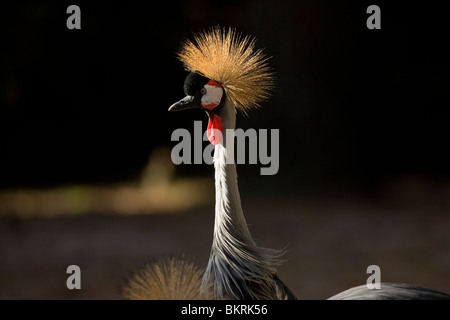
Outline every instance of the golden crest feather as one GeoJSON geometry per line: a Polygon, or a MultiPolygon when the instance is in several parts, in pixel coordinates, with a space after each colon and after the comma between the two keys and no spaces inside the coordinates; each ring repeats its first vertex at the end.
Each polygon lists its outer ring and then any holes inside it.
{"type": "Polygon", "coordinates": [[[194,35],[194,41],[186,40],[183,45],[178,55],[179,60],[183,63],[186,70],[190,72],[196,72],[221,84],[224,89],[227,96],[234,104],[236,108],[246,114],[250,109],[260,107],[260,103],[268,98],[274,85],[274,76],[267,62],[268,58],[262,51],[262,49],[254,50],[255,43],[256,39],[249,36],[243,37],[230,27],[227,31],[218,27],[214,27],[208,31],[204,31],[194,35]]]}
{"type": "Polygon", "coordinates": [[[122,295],[125,299],[134,300],[198,300],[213,299],[213,295],[211,286],[202,287],[202,279],[204,270],[197,267],[192,261],[188,261],[177,258],[170,258],[168,259],[161,259],[147,265],[132,277],[128,279],[124,288],[122,288],[122,295]]]}

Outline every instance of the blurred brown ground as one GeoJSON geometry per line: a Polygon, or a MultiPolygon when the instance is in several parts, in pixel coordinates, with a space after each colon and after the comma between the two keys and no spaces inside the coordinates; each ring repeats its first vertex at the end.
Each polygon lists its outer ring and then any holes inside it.
{"type": "MultiPolygon", "coordinates": [[[[264,200],[243,196],[243,204],[251,232],[259,245],[275,248],[286,248],[285,262],[279,269],[279,275],[300,299],[324,299],[350,287],[365,283],[368,276],[365,269],[373,263],[381,267],[381,281],[410,283],[450,293],[450,217],[445,209],[434,206],[418,206],[410,207],[353,201],[333,201],[287,198],[268,198],[264,200]]],[[[0,219],[0,299],[121,299],[120,288],[129,274],[148,260],[170,255],[181,256],[192,259],[200,266],[205,266],[208,258],[212,234],[214,210],[213,204],[174,213],[126,216],[102,214],[67,217],[18,219],[13,217],[0,219]],[[66,267],[73,264],[80,266],[82,278],[82,289],[70,291],[66,287],[66,267]]]]}

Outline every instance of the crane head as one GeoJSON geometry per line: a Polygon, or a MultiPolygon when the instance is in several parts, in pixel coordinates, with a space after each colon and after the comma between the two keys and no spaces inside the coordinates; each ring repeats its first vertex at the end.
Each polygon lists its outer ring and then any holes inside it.
{"type": "Polygon", "coordinates": [[[222,86],[217,82],[215,80],[209,79],[195,72],[190,72],[186,78],[184,85],[184,91],[187,96],[173,104],[169,109],[169,111],[179,111],[194,108],[200,108],[206,111],[209,117],[208,130],[207,132],[210,142],[215,145],[221,141],[220,136],[216,130],[223,132],[223,127],[221,117],[217,114],[216,109],[221,103],[224,96],[224,91],[222,86]]]}
{"type": "Polygon", "coordinates": [[[244,37],[232,28],[227,29],[217,26],[194,35],[193,41],[185,40],[178,54],[179,60],[183,63],[185,70],[190,72],[186,79],[184,86],[186,97],[171,106],[168,111],[183,110],[196,107],[204,109],[209,116],[208,137],[212,144],[216,145],[221,142],[223,131],[223,125],[219,110],[224,110],[223,105],[232,106],[246,115],[249,110],[259,107],[261,102],[268,98],[274,85],[274,76],[268,64],[268,58],[261,49],[255,50],[255,38],[248,36],[244,37]]]}
{"type": "Polygon", "coordinates": [[[221,86],[223,94],[230,103],[234,105],[235,109],[240,111],[245,115],[252,109],[260,107],[261,103],[269,97],[274,85],[274,75],[268,63],[269,58],[264,54],[262,49],[255,49],[256,39],[250,36],[243,36],[231,27],[227,29],[217,26],[193,35],[194,39],[184,41],[178,53],[178,58],[183,64],[186,70],[198,76],[188,76],[187,82],[196,79],[188,79],[192,77],[203,76],[205,84],[212,79],[221,86]]]}

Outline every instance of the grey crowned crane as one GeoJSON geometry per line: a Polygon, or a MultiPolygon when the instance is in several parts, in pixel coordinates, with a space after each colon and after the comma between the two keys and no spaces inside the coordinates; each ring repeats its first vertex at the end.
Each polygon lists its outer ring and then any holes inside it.
{"type": "MultiPolygon", "coordinates": [[[[196,35],[194,41],[186,41],[177,55],[189,73],[184,84],[185,97],[171,106],[168,111],[178,111],[194,108],[202,108],[207,114],[209,119],[207,135],[214,148],[215,188],[215,217],[213,239],[209,261],[201,281],[198,270],[182,262],[155,263],[129,281],[124,297],[133,298],[157,298],[159,291],[164,291],[166,295],[159,295],[163,299],[186,297],[190,299],[200,298],[227,299],[297,299],[276,274],[276,269],[280,262],[282,251],[258,247],[249,232],[241,204],[235,161],[228,161],[227,143],[233,143],[234,137],[233,133],[236,126],[236,115],[237,111],[247,114],[251,109],[256,108],[268,97],[273,86],[273,75],[267,62],[268,59],[261,50],[254,50],[255,39],[239,35],[232,29],[227,30],[217,27],[196,35]],[[189,292],[184,296],[180,291],[189,292]],[[153,289],[153,294],[147,294],[153,289]]],[[[383,283],[380,290],[370,290],[363,286],[350,289],[332,297],[329,299],[450,299],[450,295],[409,285],[383,283]]]]}

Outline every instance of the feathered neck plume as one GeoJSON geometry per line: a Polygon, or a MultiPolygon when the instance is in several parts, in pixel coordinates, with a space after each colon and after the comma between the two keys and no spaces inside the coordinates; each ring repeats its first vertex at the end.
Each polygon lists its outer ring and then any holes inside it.
{"type": "Polygon", "coordinates": [[[221,84],[224,89],[227,96],[235,106],[239,110],[245,114],[253,108],[260,107],[260,103],[267,99],[273,86],[274,79],[273,74],[267,63],[268,58],[262,51],[262,49],[254,50],[255,43],[256,39],[248,36],[244,37],[231,28],[226,31],[218,26],[194,35],[194,41],[187,40],[183,43],[182,48],[178,55],[179,60],[183,63],[186,70],[190,72],[196,72],[221,84]]]}

